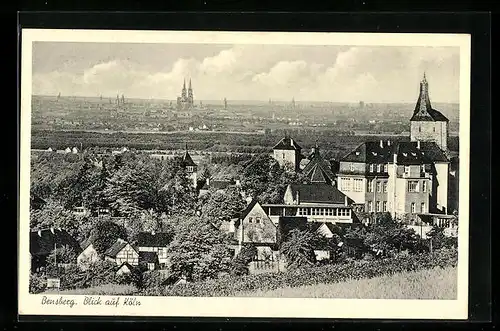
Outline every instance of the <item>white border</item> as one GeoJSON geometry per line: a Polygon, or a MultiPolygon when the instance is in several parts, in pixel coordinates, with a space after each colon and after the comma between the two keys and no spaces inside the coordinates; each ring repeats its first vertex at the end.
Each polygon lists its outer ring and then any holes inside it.
{"type": "MultiPolygon", "coordinates": [[[[19,315],[84,315],[107,316],[179,316],[202,317],[334,318],[405,319],[467,319],[468,308],[469,166],[470,112],[470,34],[399,34],[365,33],[294,33],[272,32],[210,32],[154,31],[73,30],[22,29],[21,91],[20,191],[19,254],[18,258],[19,268],[18,295],[19,293],[19,315]],[[455,46],[460,48],[460,160],[459,211],[460,217],[458,279],[457,300],[382,300],[346,299],[232,298],[166,297],[140,297],[141,306],[125,306],[118,308],[107,306],[92,307],[82,305],[83,296],[65,295],[64,298],[77,298],[78,306],[71,308],[65,306],[41,305],[41,295],[29,294],[29,219],[31,120],[32,45],[34,41],[148,43],[280,44],[311,45],[407,46],[455,46]]],[[[61,295],[49,295],[56,300],[61,295]]],[[[102,300],[112,297],[100,296],[102,300]]]]}

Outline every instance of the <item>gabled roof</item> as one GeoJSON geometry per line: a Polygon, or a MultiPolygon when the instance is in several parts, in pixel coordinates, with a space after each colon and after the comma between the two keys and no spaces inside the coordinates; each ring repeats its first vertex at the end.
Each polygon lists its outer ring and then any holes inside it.
{"type": "Polygon", "coordinates": [[[258,200],[256,199],[252,199],[252,200],[247,206],[240,214],[240,219],[244,219],[250,212],[255,206],[256,205],[258,204],[258,200]]]}
{"type": "Polygon", "coordinates": [[[343,162],[358,162],[372,164],[393,163],[393,155],[397,154],[397,164],[426,164],[436,162],[448,162],[448,158],[435,142],[420,142],[420,148],[418,147],[419,143],[415,141],[404,141],[388,143],[383,141],[381,142],[368,141],[360,145],[340,160],[343,162]]]}
{"type": "Polygon", "coordinates": [[[304,203],[317,203],[340,204],[345,204],[345,199],[348,198],[348,204],[351,200],[347,196],[341,192],[334,186],[323,183],[314,183],[310,184],[290,184],[289,187],[291,189],[294,199],[298,192],[299,198],[299,204],[304,203]]]}
{"type": "Polygon", "coordinates": [[[62,246],[66,245],[70,247],[76,251],[76,253],[80,253],[81,251],[80,247],[77,241],[65,230],[56,228],[50,229],[45,229],[38,231],[34,231],[30,232],[30,253],[35,256],[46,255],[50,254],[54,249],[56,247],[60,248],[62,246]]]}
{"type": "Polygon", "coordinates": [[[120,238],[118,238],[114,244],[109,248],[105,251],[104,255],[115,258],[119,252],[126,247],[129,243],[126,241],[120,238]]]}
{"type": "Polygon", "coordinates": [[[301,150],[302,148],[298,145],[294,139],[286,137],[283,137],[273,148],[273,150],[301,150]]]}
{"type": "Polygon", "coordinates": [[[324,160],[320,154],[318,146],[314,151],[310,157],[310,161],[303,170],[303,172],[310,180],[313,183],[317,182],[330,184],[335,181],[335,176],[331,170],[331,167],[328,161],[324,160]]]}
{"type": "Polygon", "coordinates": [[[448,122],[448,119],[440,112],[432,108],[428,92],[428,83],[424,74],[423,80],[420,83],[420,91],[419,95],[414,111],[413,115],[410,121],[443,121],[448,122]]]}
{"type": "Polygon", "coordinates": [[[192,159],[188,151],[186,150],[182,158],[182,162],[183,166],[197,166],[195,162],[192,159]]]}
{"type": "Polygon", "coordinates": [[[141,232],[136,235],[137,246],[142,247],[166,247],[172,241],[173,237],[170,233],[166,233],[162,232],[158,233],[145,232],[141,232]]]}
{"type": "Polygon", "coordinates": [[[123,262],[118,268],[117,271],[123,268],[123,267],[127,267],[130,272],[137,275],[141,275],[139,274],[141,273],[138,267],[132,265],[127,262],[123,262]]]}
{"type": "Polygon", "coordinates": [[[139,254],[139,260],[140,262],[151,263],[159,263],[158,256],[156,252],[140,251],[139,254]]]}

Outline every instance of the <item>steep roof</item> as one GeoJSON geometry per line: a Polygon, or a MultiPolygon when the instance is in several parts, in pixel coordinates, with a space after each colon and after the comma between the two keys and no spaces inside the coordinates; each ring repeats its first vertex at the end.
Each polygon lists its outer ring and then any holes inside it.
{"type": "Polygon", "coordinates": [[[256,199],[252,199],[252,200],[247,206],[240,214],[240,219],[244,219],[250,212],[255,206],[256,205],[258,204],[258,200],[256,199]]]}
{"type": "MultiPolygon", "coordinates": [[[[294,197],[298,194],[299,196],[299,203],[318,203],[341,204],[345,204],[346,195],[341,192],[334,186],[323,183],[313,183],[311,184],[290,184],[289,187],[291,190],[294,197]]],[[[347,200],[351,201],[348,197],[347,200]]]]}
{"type": "Polygon", "coordinates": [[[210,180],[208,184],[205,182],[201,189],[206,190],[208,190],[212,188],[217,189],[225,189],[229,187],[230,186],[235,185],[235,182],[231,180],[210,180]]]}
{"type": "Polygon", "coordinates": [[[80,246],[76,240],[66,231],[62,229],[56,228],[50,229],[45,229],[38,231],[34,231],[30,232],[30,253],[35,256],[46,255],[50,254],[54,249],[55,247],[59,247],[66,245],[74,249],[77,253],[81,252],[80,246]]]}
{"type": "Polygon", "coordinates": [[[186,150],[182,158],[182,162],[183,166],[197,166],[196,164],[192,159],[188,151],[186,150]]]}
{"type": "Polygon", "coordinates": [[[141,262],[148,263],[159,263],[158,256],[156,252],[140,251],[139,254],[139,259],[141,262]]]}
{"type": "Polygon", "coordinates": [[[273,150],[300,150],[302,149],[297,143],[294,139],[287,137],[283,137],[273,148],[273,150]]]}
{"type": "Polygon", "coordinates": [[[104,254],[107,256],[112,257],[116,257],[119,252],[129,244],[128,242],[120,238],[118,238],[114,244],[109,248],[106,250],[104,254]]]}
{"type": "Polygon", "coordinates": [[[165,247],[172,241],[173,237],[170,233],[161,232],[157,233],[145,232],[139,232],[135,238],[139,247],[165,247]]]}
{"type": "Polygon", "coordinates": [[[392,163],[394,154],[397,154],[397,164],[424,164],[436,162],[448,162],[448,158],[435,142],[420,142],[420,149],[418,142],[414,141],[392,142],[394,143],[368,141],[360,145],[340,160],[343,162],[358,162],[371,164],[392,163]]]}
{"type": "Polygon", "coordinates": [[[303,170],[303,172],[313,183],[316,182],[331,184],[335,180],[335,176],[331,170],[331,167],[328,161],[324,160],[319,151],[319,147],[316,146],[313,152],[310,157],[310,161],[303,170]]]}
{"type": "Polygon", "coordinates": [[[424,74],[423,80],[420,83],[420,91],[419,95],[414,111],[413,115],[410,121],[443,121],[448,122],[448,119],[440,112],[432,108],[428,92],[428,83],[424,74]]]}
{"type": "Polygon", "coordinates": [[[117,271],[125,267],[129,268],[128,269],[132,274],[139,275],[141,274],[141,272],[138,267],[132,265],[127,262],[123,262],[119,267],[117,270],[117,271]]]}

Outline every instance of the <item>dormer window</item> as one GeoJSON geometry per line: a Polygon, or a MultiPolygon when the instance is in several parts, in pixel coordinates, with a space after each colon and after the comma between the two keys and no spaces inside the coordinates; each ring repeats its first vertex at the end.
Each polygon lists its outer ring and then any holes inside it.
{"type": "Polygon", "coordinates": [[[194,167],[192,166],[187,166],[187,171],[189,172],[193,172],[194,171],[194,167]]]}
{"type": "Polygon", "coordinates": [[[408,154],[407,153],[403,153],[403,156],[407,157],[408,154]]]}
{"type": "Polygon", "coordinates": [[[384,171],[384,172],[388,172],[388,165],[386,164],[384,164],[384,169],[383,167],[384,171]]]}
{"type": "Polygon", "coordinates": [[[381,166],[379,163],[377,166],[377,172],[381,172],[381,166]]]}
{"type": "Polygon", "coordinates": [[[370,172],[374,172],[374,165],[372,164],[370,164],[369,169],[370,172]]]}
{"type": "Polygon", "coordinates": [[[412,154],[411,152],[412,156],[416,157],[416,153],[412,152],[412,154]]]}
{"type": "Polygon", "coordinates": [[[352,163],[350,163],[350,171],[354,171],[354,164],[352,163]]]}
{"type": "Polygon", "coordinates": [[[361,152],[357,151],[355,153],[357,156],[361,154],[359,153],[361,152]]]}

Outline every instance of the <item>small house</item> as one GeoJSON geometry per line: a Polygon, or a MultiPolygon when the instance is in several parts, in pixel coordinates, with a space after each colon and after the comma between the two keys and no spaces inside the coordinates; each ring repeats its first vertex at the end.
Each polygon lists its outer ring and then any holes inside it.
{"type": "Polygon", "coordinates": [[[82,269],[86,269],[89,265],[94,263],[100,260],[99,256],[92,242],[92,238],[89,238],[83,242],[81,246],[82,251],[77,257],[77,265],[82,269]]]}
{"type": "Polygon", "coordinates": [[[139,251],[139,265],[143,266],[145,270],[146,269],[150,271],[158,269],[159,265],[159,261],[158,256],[156,252],[144,251],[139,251]]]}
{"type": "Polygon", "coordinates": [[[118,238],[114,244],[110,248],[105,251],[104,256],[106,261],[115,262],[118,266],[126,262],[136,267],[139,263],[139,254],[137,250],[131,245],[126,241],[120,238],[118,238]]]}
{"type": "Polygon", "coordinates": [[[139,252],[154,252],[157,256],[159,265],[165,265],[167,262],[167,248],[173,238],[172,234],[168,233],[160,232],[159,233],[153,232],[140,232],[137,236],[135,241],[139,252]]]}
{"type": "Polygon", "coordinates": [[[140,270],[137,267],[130,264],[126,262],[123,262],[119,267],[116,272],[116,275],[126,275],[131,274],[138,275],[140,274],[140,270]]]}

